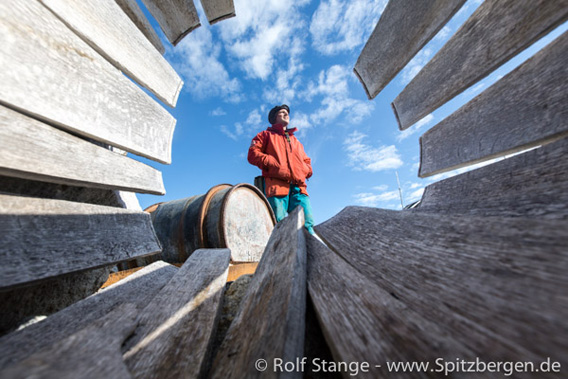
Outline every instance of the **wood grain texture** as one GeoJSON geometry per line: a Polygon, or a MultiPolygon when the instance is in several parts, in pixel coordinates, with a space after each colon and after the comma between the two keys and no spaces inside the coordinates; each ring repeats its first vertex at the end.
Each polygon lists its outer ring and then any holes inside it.
{"type": "Polygon", "coordinates": [[[431,184],[426,188],[416,212],[432,212],[454,214],[465,214],[485,216],[530,217],[568,219],[568,143],[568,139],[564,139],[487,166],[431,184]]]}
{"type": "Polygon", "coordinates": [[[72,30],[96,51],[104,57],[117,68],[125,73],[158,97],[162,101],[168,105],[174,107],[184,82],[170,65],[137,28],[114,0],[100,0],[96,2],[65,0],[41,0],[41,2],[51,10],[72,30]]]}
{"type": "MultiPolygon", "coordinates": [[[[306,296],[306,254],[303,209],[298,206],[289,216],[276,225],[255,274],[241,303],[239,311],[232,323],[212,365],[210,378],[230,378],[279,377],[279,373],[274,372],[272,364],[275,358],[280,358],[285,362],[291,362],[303,356],[306,296]],[[262,372],[255,369],[255,361],[262,358],[268,362],[267,370],[262,372]]],[[[281,374],[301,377],[301,372],[281,374]]]]}
{"type": "Polygon", "coordinates": [[[127,157],[91,143],[0,105],[0,138],[3,142],[3,147],[0,153],[0,174],[19,178],[71,185],[149,193],[161,195],[165,194],[161,173],[156,169],[127,157]]]}
{"type": "Polygon", "coordinates": [[[565,337],[568,326],[568,298],[565,290],[568,286],[568,278],[565,273],[568,268],[568,222],[561,220],[539,220],[520,218],[457,216],[394,211],[359,207],[348,207],[328,221],[316,227],[316,231],[333,250],[371,281],[427,320],[443,326],[453,339],[467,346],[483,361],[542,361],[549,357],[563,366],[568,363],[568,341],[565,337]]]}
{"type": "Polygon", "coordinates": [[[0,195],[0,225],[2,230],[0,256],[2,263],[0,270],[0,288],[7,288],[64,274],[108,265],[159,252],[160,246],[153,230],[149,214],[125,209],[64,201],[7,195],[0,195]]]}
{"type": "Polygon", "coordinates": [[[170,42],[175,46],[189,33],[201,25],[199,19],[193,0],[142,0],[145,5],[159,24],[164,33],[170,42]]]}
{"type": "Polygon", "coordinates": [[[4,336],[0,340],[0,369],[13,365],[42,350],[78,332],[105,315],[123,303],[133,303],[140,309],[144,308],[161,288],[174,276],[178,269],[174,266],[161,262],[157,262],[144,268],[115,284],[50,316],[41,322],[4,336]]]}
{"type": "Polygon", "coordinates": [[[336,362],[368,362],[370,367],[368,372],[359,372],[357,377],[367,378],[390,377],[409,377],[407,373],[388,373],[386,362],[400,361],[409,362],[415,361],[428,362],[434,367],[436,359],[441,358],[455,363],[456,358],[475,360],[475,355],[464,342],[454,338],[446,329],[444,325],[426,319],[361,273],[339,256],[313,237],[307,239],[308,253],[308,290],[321,327],[328,345],[336,362]]]}
{"type": "Polygon", "coordinates": [[[407,128],[487,75],[511,58],[563,22],[568,18],[568,0],[553,1],[543,0],[488,0],[483,2],[470,18],[465,22],[451,39],[433,58],[395,99],[393,105],[401,130],[407,128]]]}
{"type": "Polygon", "coordinates": [[[140,313],[138,324],[134,334],[123,349],[126,365],[134,378],[195,378],[203,376],[213,336],[215,332],[228,273],[231,252],[227,249],[199,249],[192,254],[172,279],[140,313]]]}
{"type": "Polygon", "coordinates": [[[236,15],[233,0],[201,0],[202,6],[208,20],[211,25],[228,18],[234,17],[236,15]]]}
{"type": "Polygon", "coordinates": [[[355,64],[354,71],[361,82],[369,99],[373,99],[405,66],[427,42],[432,39],[436,34],[463,5],[466,0],[440,0],[432,1],[410,0],[389,1],[380,19],[355,64]]]}
{"type": "Polygon", "coordinates": [[[64,129],[163,163],[171,163],[171,142],[176,121],[169,113],[84,42],[50,11],[37,1],[25,1],[8,0],[0,2],[0,65],[6,69],[0,70],[0,100],[2,104],[64,129]]]}
{"type": "Polygon", "coordinates": [[[49,378],[58,379],[67,378],[71,379],[80,378],[130,378],[129,374],[123,361],[120,351],[120,346],[134,328],[137,314],[137,309],[134,304],[126,303],[119,306],[111,312],[87,327],[18,363],[0,372],[0,377],[17,379],[32,378],[49,378]]]}
{"type": "Polygon", "coordinates": [[[419,176],[424,177],[447,171],[521,150],[568,135],[568,106],[568,90],[565,84],[568,80],[568,70],[566,70],[566,57],[568,53],[568,32],[562,35],[534,56],[454,113],[425,133],[420,139],[421,157],[419,176]]]}
{"type": "Polygon", "coordinates": [[[145,36],[149,40],[159,53],[163,55],[165,53],[165,49],[160,39],[148,20],[143,13],[138,4],[136,0],[115,0],[120,7],[131,20],[145,36]]]}

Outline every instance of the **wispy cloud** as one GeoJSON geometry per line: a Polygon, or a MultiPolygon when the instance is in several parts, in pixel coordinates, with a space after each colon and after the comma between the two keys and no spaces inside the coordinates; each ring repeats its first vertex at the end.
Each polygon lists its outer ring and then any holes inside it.
{"type": "Polygon", "coordinates": [[[401,74],[401,82],[405,85],[409,83],[421,70],[428,62],[433,55],[433,51],[429,47],[422,50],[406,65],[401,74]]]}
{"type": "Polygon", "coordinates": [[[395,169],[402,166],[403,162],[394,145],[374,147],[364,142],[368,138],[365,134],[355,131],[349,135],[344,144],[344,148],[348,155],[348,165],[352,167],[357,171],[364,170],[374,172],[385,170],[395,169]]]}
{"type": "Polygon", "coordinates": [[[210,115],[215,116],[221,116],[226,115],[226,113],[221,107],[217,107],[217,108],[211,111],[210,114],[210,115]]]}
{"type": "Polygon", "coordinates": [[[351,0],[347,1],[337,0],[322,1],[313,15],[309,29],[312,36],[314,48],[321,53],[327,55],[331,55],[352,50],[364,44],[368,38],[377,22],[388,0],[351,0]]]}
{"type": "Polygon", "coordinates": [[[429,124],[434,120],[434,116],[431,114],[429,114],[417,122],[412,126],[409,128],[402,131],[397,134],[396,139],[399,143],[400,142],[414,134],[418,132],[424,126],[429,124]]]}
{"type": "Polygon", "coordinates": [[[358,205],[374,207],[387,207],[386,203],[390,204],[394,201],[399,200],[399,194],[397,190],[393,191],[384,191],[380,193],[358,193],[353,196],[355,203],[358,205]]]}

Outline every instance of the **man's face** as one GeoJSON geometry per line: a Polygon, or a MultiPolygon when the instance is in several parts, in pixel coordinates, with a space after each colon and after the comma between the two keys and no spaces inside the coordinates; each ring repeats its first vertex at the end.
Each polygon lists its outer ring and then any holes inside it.
{"type": "Polygon", "coordinates": [[[288,112],[284,109],[282,109],[276,113],[276,124],[281,124],[285,126],[287,126],[289,122],[289,116],[288,112]]]}

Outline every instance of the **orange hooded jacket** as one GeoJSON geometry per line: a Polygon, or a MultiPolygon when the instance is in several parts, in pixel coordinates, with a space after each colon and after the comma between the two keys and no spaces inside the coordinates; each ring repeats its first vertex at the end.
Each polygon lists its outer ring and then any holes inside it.
{"type": "Polygon", "coordinates": [[[312,176],[311,159],[307,157],[302,144],[297,139],[294,135],[296,128],[287,130],[290,139],[287,138],[283,125],[276,124],[259,133],[254,137],[248,152],[248,162],[262,169],[262,175],[265,179],[265,191],[267,197],[280,196],[288,195],[291,183],[299,187],[302,194],[308,195],[307,190],[306,180],[312,176]]]}

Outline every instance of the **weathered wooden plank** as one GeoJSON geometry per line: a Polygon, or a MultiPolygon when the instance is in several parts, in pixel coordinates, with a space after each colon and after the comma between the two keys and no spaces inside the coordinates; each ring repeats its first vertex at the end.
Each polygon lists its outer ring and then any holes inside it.
{"type": "Polygon", "coordinates": [[[404,212],[358,207],[348,207],[330,220],[316,227],[318,233],[330,247],[371,281],[426,319],[445,326],[450,334],[474,351],[479,357],[492,361],[536,361],[549,359],[568,365],[568,341],[565,337],[568,326],[568,298],[565,290],[568,286],[566,271],[568,267],[568,222],[563,220],[438,215],[433,213],[404,212]]]}
{"type": "Polygon", "coordinates": [[[117,153],[91,143],[0,105],[0,138],[3,142],[3,147],[0,151],[0,174],[34,180],[107,189],[114,189],[146,193],[165,194],[161,173],[156,169],[117,153]]]}
{"type": "Polygon", "coordinates": [[[81,38],[116,67],[128,75],[151,92],[168,105],[175,107],[183,83],[180,77],[170,65],[143,35],[122,10],[114,0],[100,0],[96,2],[65,0],[42,0],[40,1],[50,9],[81,38]]]}
{"type": "Polygon", "coordinates": [[[5,67],[0,72],[0,101],[5,105],[62,128],[164,163],[171,163],[171,144],[175,120],[170,114],[70,30],[52,13],[38,1],[25,1],[7,0],[0,2],[0,66],[5,67]]]}
{"type": "Polygon", "coordinates": [[[140,313],[137,327],[134,334],[123,349],[125,362],[133,378],[178,378],[182,377],[195,378],[203,376],[213,337],[215,332],[226,282],[230,257],[230,249],[199,249],[192,254],[173,278],[140,313]]]}
{"type": "Polygon", "coordinates": [[[142,0],[145,5],[156,20],[170,42],[175,46],[189,33],[201,25],[199,19],[195,6],[192,0],[142,0]]]}
{"type": "Polygon", "coordinates": [[[165,49],[160,39],[148,20],[143,13],[138,4],[135,0],[115,0],[116,2],[131,20],[152,44],[156,48],[159,53],[163,55],[165,53],[165,49]]]}
{"type": "Polygon", "coordinates": [[[464,342],[448,332],[444,324],[426,319],[365,276],[319,241],[310,236],[307,241],[308,251],[308,290],[322,330],[329,347],[336,362],[366,362],[367,366],[356,373],[353,367],[341,370],[345,377],[352,376],[374,378],[396,376],[396,373],[389,373],[386,362],[406,361],[428,362],[434,367],[436,359],[455,362],[457,358],[475,361],[476,356],[464,342]]]}
{"type": "Polygon", "coordinates": [[[568,139],[564,139],[476,170],[471,171],[427,186],[419,206],[415,211],[488,216],[556,218],[568,219],[568,143],[568,139]]]}
{"type": "Polygon", "coordinates": [[[388,3],[380,19],[355,64],[354,71],[364,88],[369,99],[373,99],[404,67],[436,34],[461,7],[466,0],[442,0],[430,1],[412,0],[394,1],[388,3]]]}
{"type": "Polygon", "coordinates": [[[214,24],[225,19],[233,17],[236,15],[233,0],[200,0],[209,23],[214,24]]]}
{"type": "Polygon", "coordinates": [[[160,246],[153,230],[149,214],[125,209],[49,199],[30,198],[8,195],[0,195],[0,226],[2,231],[0,257],[0,288],[5,288],[41,280],[67,273],[108,265],[159,252],[160,246]]]}
{"type": "Polygon", "coordinates": [[[489,74],[502,64],[559,25],[568,18],[568,0],[553,1],[543,0],[486,0],[479,7],[448,42],[394,100],[393,107],[402,131],[489,74]]]}
{"type": "MultiPolygon", "coordinates": [[[[230,378],[257,377],[263,373],[255,369],[255,362],[259,359],[265,359],[268,364],[266,373],[274,373],[273,364],[277,358],[287,362],[291,362],[302,358],[304,341],[306,294],[306,254],[303,210],[299,206],[286,218],[276,225],[246,294],[241,302],[240,309],[232,323],[212,365],[210,374],[212,378],[230,378]]],[[[301,371],[289,375],[302,377],[301,371]]]]}
{"type": "Polygon", "coordinates": [[[119,282],[50,316],[43,321],[7,335],[0,338],[0,368],[6,368],[49,346],[74,334],[111,311],[121,304],[126,303],[135,303],[139,309],[143,309],[155,295],[177,272],[178,268],[160,261],[148,266],[119,282]]]}
{"type": "Polygon", "coordinates": [[[566,86],[568,75],[566,68],[566,57],[568,53],[568,31],[544,49],[447,118],[425,133],[420,139],[421,151],[420,176],[424,177],[511,153],[568,135],[568,90],[566,86]]]}
{"type": "Polygon", "coordinates": [[[17,379],[32,378],[125,378],[131,377],[121,357],[120,346],[135,327],[135,321],[137,314],[137,309],[134,304],[126,303],[119,306],[111,312],[84,329],[12,366],[0,372],[0,377],[17,379]]]}

